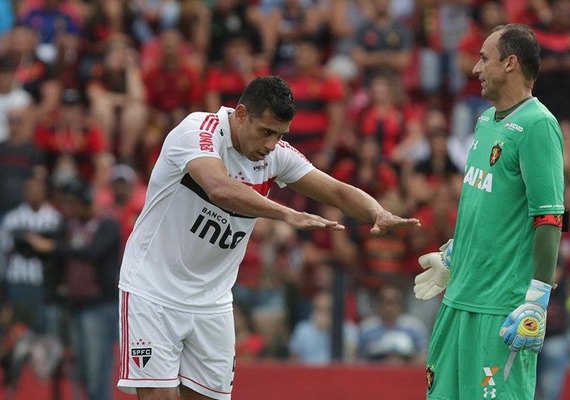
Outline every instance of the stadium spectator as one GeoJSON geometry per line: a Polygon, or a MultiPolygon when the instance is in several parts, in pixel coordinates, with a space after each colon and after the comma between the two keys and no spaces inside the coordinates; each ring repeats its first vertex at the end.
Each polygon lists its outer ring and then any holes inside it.
{"type": "Polygon", "coordinates": [[[297,114],[291,125],[288,141],[320,169],[328,170],[335,156],[344,114],[343,110],[344,90],[343,81],[333,76],[324,75],[322,60],[323,54],[313,37],[306,36],[298,39],[294,44],[294,62],[292,70],[286,77],[295,98],[297,114]]]}
{"type": "Polygon", "coordinates": [[[21,87],[15,79],[15,75],[18,64],[18,60],[14,57],[8,54],[0,54],[0,143],[8,139],[10,133],[7,114],[10,108],[23,108],[31,105],[31,96],[24,90],[21,87]]]}
{"type": "Polygon", "coordinates": [[[205,106],[208,111],[215,112],[223,104],[233,107],[237,106],[240,95],[248,83],[256,77],[265,75],[269,75],[270,71],[266,61],[262,58],[255,55],[246,35],[244,34],[236,33],[225,42],[223,53],[223,59],[217,63],[209,66],[206,72],[205,81],[205,106]]]}
{"type": "Polygon", "coordinates": [[[75,363],[74,376],[84,387],[89,400],[108,400],[112,399],[113,349],[118,337],[118,290],[117,286],[120,263],[120,229],[118,223],[112,218],[96,215],[93,205],[93,195],[89,186],[82,182],[76,180],[65,187],[66,200],[71,208],[71,218],[67,221],[65,238],[60,240],[51,240],[35,234],[26,234],[26,239],[35,251],[61,258],[71,323],[71,337],[75,363]]]}
{"type": "Polygon", "coordinates": [[[174,28],[178,26],[180,21],[181,5],[179,0],[136,0],[134,3],[142,16],[151,30],[156,33],[168,29],[174,28]]]}
{"type": "Polygon", "coordinates": [[[404,293],[397,283],[387,283],[377,290],[376,307],[376,314],[365,319],[360,322],[359,357],[368,361],[392,365],[424,365],[426,352],[428,335],[425,327],[421,321],[405,313],[404,293]]]}
{"type": "Polygon", "coordinates": [[[153,38],[153,33],[140,13],[134,6],[134,2],[127,0],[101,0],[94,2],[92,11],[86,18],[82,35],[84,40],[84,48],[87,53],[94,54],[104,52],[110,41],[115,41],[117,37],[129,38],[134,44],[139,45],[148,41],[153,38]]]}
{"type": "Polygon", "coordinates": [[[33,136],[28,127],[26,126],[32,118],[30,109],[26,108],[15,108],[7,111],[8,133],[8,137],[6,141],[0,143],[0,223],[4,214],[21,203],[23,199],[25,181],[32,176],[43,177],[47,176],[47,170],[45,166],[44,152],[34,143],[33,136]]]}
{"type": "Polygon", "coordinates": [[[460,175],[460,169],[453,163],[448,147],[448,130],[444,127],[433,126],[426,133],[430,153],[428,157],[419,160],[415,163],[414,170],[416,173],[420,173],[426,176],[431,185],[436,185],[439,183],[445,183],[455,175],[460,175]]]}
{"type": "Polygon", "coordinates": [[[443,98],[443,94],[455,95],[462,87],[465,79],[459,70],[457,59],[457,50],[460,39],[468,25],[470,6],[473,0],[461,0],[459,1],[425,1],[419,2],[420,6],[416,12],[418,27],[418,38],[421,87],[423,93],[427,95],[431,106],[445,107],[446,102],[443,98]]]}
{"type": "Polygon", "coordinates": [[[38,44],[36,48],[36,53],[43,62],[52,63],[57,59],[58,49],[65,37],[70,35],[75,36],[79,36],[80,27],[74,19],[61,7],[63,0],[43,0],[43,2],[30,10],[25,15],[20,18],[21,23],[29,27],[33,30],[38,33],[38,44]]]}
{"type": "MultiPolygon", "coordinates": [[[[558,285],[557,289],[553,293],[547,309],[548,315],[545,340],[543,349],[538,357],[537,364],[537,384],[535,394],[535,399],[548,400],[560,400],[566,379],[566,371],[569,359],[568,320],[568,313],[566,304],[567,300],[568,284],[566,277],[568,273],[567,269],[568,265],[560,265],[556,268],[554,281],[558,285]]],[[[561,260],[568,262],[568,254],[563,254],[569,249],[561,249],[561,260]]],[[[567,238],[563,238],[562,246],[568,246],[567,238]]],[[[563,236],[567,236],[566,232],[563,236]]]]}
{"type": "Polygon", "coordinates": [[[359,119],[358,130],[360,136],[374,137],[378,144],[381,156],[387,160],[391,160],[394,151],[399,143],[402,139],[404,125],[403,116],[400,106],[402,102],[401,95],[401,86],[398,87],[400,80],[398,76],[392,77],[388,75],[378,75],[371,78],[369,85],[369,105],[363,110],[359,119]]]}
{"type": "Polygon", "coordinates": [[[330,30],[332,37],[332,56],[342,56],[345,60],[349,60],[354,46],[354,36],[358,28],[363,25],[372,17],[373,7],[369,0],[338,0],[331,2],[327,17],[328,17],[327,24],[330,30]]]}
{"type": "Polygon", "coordinates": [[[411,51],[413,40],[410,30],[406,26],[392,18],[390,14],[390,0],[377,0],[372,2],[373,8],[370,16],[364,25],[360,26],[354,36],[355,46],[351,55],[359,68],[365,83],[369,83],[372,77],[381,72],[400,74],[408,67],[411,60],[411,51]]]}
{"type": "Polygon", "coordinates": [[[124,249],[125,244],[144,205],[147,187],[133,168],[125,164],[118,164],[110,167],[107,182],[96,194],[95,201],[96,210],[100,213],[110,215],[119,222],[121,230],[121,250],[124,249]]]}
{"type": "Polygon", "coordinates": [[[255,330],[248,304],[234,301],[233,310],[236,335],[236,364],[238,365],[249,364],[261,360],[264,354],[266,344],[263,336],[255,332],[255,330]]]}
{"type": "Polygon", "coordinates": [[[267,356],[272,357],[280,357],[283,353],[283,349],[286,339],[286,316],[285,289],[282,276],[283,272],[275,265],[276,251],[282,240],[277,226],[278,222],[266,219],[260,219],[254,228],[238,273],[237,281],[232,290],[236,302],[248,305],[248,309],[254,330],[264,338],[267,356]]]}
{"type": "MultiPolygon", "coordinates": [[[[331,340],[332,318],[332,304],[333,302],[331,293],[327,291],[323,291],[315,294],[312,300],[311,314],[308,320],[299,322],[294,328],[289,344],[292,359],[304,364],[323,365],[331,363],[332,359],[332,344],[331,340]]],[[[356,360],[356,355],[358,343],[358,331],[356,325],[350,321],[344,321],[343,326],[343,361],[349,362],[356,360]]]]}
{"type": "Polygon", "coordinates": [[[465,76],[465,84],[453,103],[450,124],[451,136],[449,142],[452,151],[450,155],[456,166],[461,167],[465,165],[467,154],[473,138],[473,128],[479,115],[490,106],[489,102],[481,96],[480,83],[476,76],[472,74],[472,69],[479,57],[480,50],[485,38],[495,26],[506,22],[505,11],[501,1],[493,0],[488,0],[472,10],[472,22],[469,28],[460,40],[458,51],[458,60],[460,72],[465,76]]]}
{"type": "Polygon", "coordinates": [[[0,259],[6,261],[2,264],[0,313],[2,317],[0,323],[0,354],[1,364],[4,370],[4,383],[8,389],[7,398],[15,398],[23,367],[27,362],[41,379],[55,378],[53,374],[62,356],[61,333],[57,319],[58,311],[61,311],[60,272],[57,258],[46,257],[32,248],[26,240],[28,234],[33,233],[49,239],[60,238],[63,232],[63,217],[49,202],[46,176],[31,176],[25,181],[24,200],[7,214],[0,225],[0,259]],[[42,345],[49,343],[48,347],[44,347],[46,357],[42,361],[38,366],[37,351],[42,345]]]}
{"type": "Polygon", "coordinates": [[[383,193],[399,186],[399,179],[397,167],[382,157],[379,142],[375,136],[365,136],[360,138],[352,152],[346,156],[340,157],[332,169],[331,174],[344,182],[349,182],[373,196],[381,195],[383,193]]]}
{"type": "Polygon", "coordinates": [[[255,54],[263,52],[263,48],[261,27],[261,20],[256,6],[247,3],[239,0],[218,0],[211,7],[208,33],[209,42],[207,59],[209,63],[217,62],[223,60],[223,50],[226,42],[237,33],[246,34],[255,54]]]}
{"type": "Polygon", "coordinates": [[[536,87],[534,92],[559,120],[570,120],[570,101],[566,95],[570,89],[570,44],[567,40],[570,30],[570,0],[556,0],[551,2],[552,18],[548,23],[538,25],[535,30],[539,42],[541,46],[540,79],[537,80],[536,87]]]}
{"type": "Polygon", "coordinates": [[[28,244],[26,237],[31,233],[50,239],[57,239],[63,234],[63,219],[61,214],[49,203],[46,177],[31,176],[25,181],[24,200],[18,206],[6,214],[1,226],[2,238],[2,253],[6,260],[6,264],[2,278],[2,294],[4,306],[10,308],[13,321],[22,323],[35,332],[42,333],[47,331],[49,322],[46,318],[46,305],[54,300],[57,284],[53,281],[57,274],[54,263],[55,258],[45,258],[28,244]]]}
{"type": "Polygon", "coordinates": [[[265,54],[270,58],[272,71],[278,74],[287,75],[290,69],[294,67],[297,42],[303,38],[312,37],[317,47],[322,48],[326,45],[324,36],[327,19],[326,14],[314,0],[307,1],[299,0],[285,0],[278,3],[264,19],[263,24],[263,36],[265,48],[265,54]]]}
{"type": "Polygon", "coordinates": [[[89,117],[85,108],[85,100],[77,89],[66,88],[61,93],[60,105],[57,110],[38,124],[35,133],[35,141],[38,147],[43,150],[46,156],[46,163],[48,170],[54,177],[53,172],[67,162],[72,162],[77,170],[78,176],[92,184],[97,191],[105,181],[105,174],[110,162],[111,156],[107,141],[104,133],[95,120],[89,117]]]}
{"type": "Polygon", "coordinates": [[[6,52],[17,59],[19,61],[15,76],[16,80],[23,88],[32,97],[34,110],[33,115],[35,122],[39,121],[54,111],[57,107],[61,90],[61,86],[57,78],[56,72],[52,65],[41,61],[36,54],[36,47],[38,44],[38,37],[35,31],[31,28],[27,26],[19,24],[12,29],[6,36],[6,52]]]}
{"type": "Polygon", "coordinates": [[[149,70],[144,76],[147,98],[147,103],[151,107],[152,121],[165,121],[159,124],[160,132],[167,132],[180,122],[188,113],[199,109],[202,105],[202,89],[200,71],[186,59],[192,58],[191,53],[185,58],[180,57],[185,45],[181,33],[175,29],[168,29],[160,32],[160,43],[161,53],[158,58],[157,65],[149,70]]]}
{"type": "Polygon", "coordinates": [[[209,46],[210,38],[210,30],[211,14],[208,3],[198,0],[181,0],[181,11],[179,28],[187,41],[191,43],[194,50],[204,58],[206,58],[209,46]]]}
{"type": "Polygon", "coordinates": [[[112,151],[121,162],[132,164],[135,162],[135,155],[147,122],[148,108],[145,102],[146,91],[139,64],[137,51],[122,39],[108,41],[104,56],[102,60],[92,65],[89,74],[86,90],[92,114],[101,126],[112,151]]]}
{"type": "MultiPolygon", "coordinates": [[[[385,283],[402,282],[407,276],[406,266],[407,236],[405,232],[396,232],[392,235],[380,237],[365,237],[364,232],[371,227],[366,224],[349,223],[347,235],[350,239],[345,243],[346,249],[352,255],[346,259],[347,265],[351,265],[353,273],[359,288],[364,290],[359,291],[360,299],[366,298],[365,292],[370,290],[375,291],[385,283]]],[[[378,199],[392,212],[405,214],[407,210],[403,209],[403,202],[398,188],[393,188],[378,194],[378,199]]],[[[361,317],[367,313],[360,310],[361,317]]]]}

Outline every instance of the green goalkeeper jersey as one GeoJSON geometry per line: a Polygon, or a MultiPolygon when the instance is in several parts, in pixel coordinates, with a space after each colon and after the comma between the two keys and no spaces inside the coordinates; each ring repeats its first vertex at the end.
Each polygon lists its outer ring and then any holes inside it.
{"type": "Polygon", "coordinates": [[[501,121],[494,121],[495,107],[488,109],[480,116],[476,125],[474,138],[466,164],[455,232],[451,267],[452,277],[443,301],[448,306],[469,311],[493,314],[507,314],[522,303],[534,271],[533,252],[534,225],[532,216],[548,214],[564,214],[563,197],[564,185],[562,134],[557,120],[536,98],[532,97],[520,105],[501,121]]]}

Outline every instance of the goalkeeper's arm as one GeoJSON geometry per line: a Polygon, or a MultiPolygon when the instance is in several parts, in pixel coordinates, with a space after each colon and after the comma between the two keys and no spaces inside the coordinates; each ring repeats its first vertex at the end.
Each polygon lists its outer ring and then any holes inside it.
{"type": "Polygon", "coordinates": [[[557,264],[561,234],[561,229],[554,225],[548,225],[544,224],[537,227],[535,231],[534,248],[534,279],[553,285],[554,272],[557,264]]]}
{"type": "Polygon", "coordinates": [[[533,279],[525,297],[525,302],[514,310],[507,318],[500,329],[500,334],[507,345],[514,351],[529,349],[535,352],[540,352],[543,345],[546,323],[546,312],[553,283],[554,272],[557,262],[561,233],[560,226],[555,224],[544,224],[536,226],[534,242],[534,268],[533,279]]]}

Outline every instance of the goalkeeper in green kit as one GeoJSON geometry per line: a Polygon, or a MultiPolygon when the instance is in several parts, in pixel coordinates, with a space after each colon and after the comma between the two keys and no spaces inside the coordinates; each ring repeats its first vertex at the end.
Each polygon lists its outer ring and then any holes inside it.
{"type": "Polygon", "coordinates": [[[414,290],[417,298],[428,299],[446,290],[434,327],[429,347],[426,374],[428,399],[449,400],[477,399],[522,400],[533,399],[536,380],[536,360],[544,341],[546,314],[559,247],[563,212],[563,148],[561,131],[557,120],[539,100],[532,96],[532,88],[538,73],[540,48],[532,31],[524,25],[510,24],[495,29],[485,40],[473,72],[481,81],[482,95],[494,104],[479,117],[466,165],[454,238],[440,248],[440,252],[420,256],[419,263],[426,270],[416,277],[414,290]]]}

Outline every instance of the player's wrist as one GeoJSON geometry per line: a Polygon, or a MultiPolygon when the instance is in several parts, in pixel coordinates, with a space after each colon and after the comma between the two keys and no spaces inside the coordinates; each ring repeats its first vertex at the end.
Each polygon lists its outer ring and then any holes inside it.
{"type": "Polygon", "coordinates": [[[526,293],[525,298],[525,303],[531,303],[536,304],[546,310],[549,300],[552,287],[551,285],[536,279],[532,279],[529,287],[526,293]]]}
{"type": "Polygon", "coordinates": [[[443,265],[448,269],[450,269],[451,265],[452,256],[453,248],[453,238],[449,240],[439,248],[443,265]]]}

